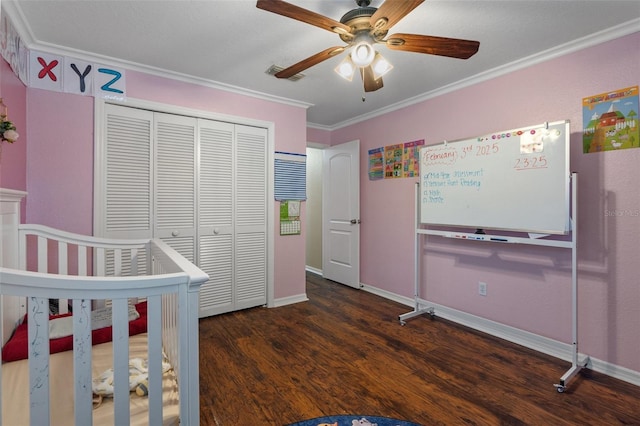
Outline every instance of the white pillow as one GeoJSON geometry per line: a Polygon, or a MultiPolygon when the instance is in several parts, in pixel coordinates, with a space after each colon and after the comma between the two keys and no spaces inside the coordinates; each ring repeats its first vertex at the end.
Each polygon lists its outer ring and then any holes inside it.
{"type": "MultiPolygon", "coordinates": [[[[49,335],[50,339],[55,339],[73,335],[73,316],[67,316],[49,320],[49,335]]],[[[91,311],[91,320],[92,330],[108,327],[112,325],[112,307],[106,307],[91,311]]],[[[140,317],[140,316],[133,304],[129,304],[129,322],[140,317]]]]}

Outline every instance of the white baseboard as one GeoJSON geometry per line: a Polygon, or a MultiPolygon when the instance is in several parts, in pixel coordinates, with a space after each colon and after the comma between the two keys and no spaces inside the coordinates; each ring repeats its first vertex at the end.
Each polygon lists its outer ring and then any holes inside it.
{"type": "MultiPolygon", "coordinates": [[[[464,312],[419,299],[420,308],[433,307],[437,316],[488,334],[555,357],[570,362],[572,361],[572,345],[554,340],[464,312]]],[[[590,357],[587,368],[635,385],[640,387],[640,372],[590,357]]],[[[413,299],[364,284],[362,284],[362,289],[366,291],[410,307],[409,312],[413,311],[415,304],[413,299]]],[[[579,353],[579,359],[587,355],[579,353]]],[[[399,315],[405,313],[399,311],[399,315]]]]}
{"type": "MultiPolygon", "coordinates": [[[[297,295],[285,297],[286,298],[275,299],[273,305],[269,307],[279,307],[302,302],[308,301],[308,298],[305,291],[305,293],[297,295]]],[[[308,266],[304,268],[309,272],[322,276],[322,271],[318,269],[308,266]]]]}
{"type": "Polygon", "coordinates": [[[322,276],[323,274],[322,270],[306,265],[305,270],[306,268],[306,271],[322,276]]]}
{"type": "Polygon", "coordinates": [[[305,302],[309,300],[305,292],[302,294],[276,299],[274,301],[273,306],[269,306],[274,308],[302,302],[305,302]]]}

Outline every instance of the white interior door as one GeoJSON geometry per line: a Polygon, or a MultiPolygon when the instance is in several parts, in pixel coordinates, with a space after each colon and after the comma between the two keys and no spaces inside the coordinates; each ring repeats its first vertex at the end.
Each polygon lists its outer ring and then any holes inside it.
{"type": "Polygon", "coordinates": [[[323,185],[323,277],[356,288],[360,287],[359,275],[360,243],[359,162],[359,140],[327,148],[323,151],[323,185]]]}

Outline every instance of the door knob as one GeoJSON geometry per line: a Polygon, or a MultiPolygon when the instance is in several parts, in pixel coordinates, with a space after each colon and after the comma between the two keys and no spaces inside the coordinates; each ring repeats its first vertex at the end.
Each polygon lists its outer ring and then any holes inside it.
{"type": "Polygon", "coordinates": [[[177,237],[179,235],[179,231],[173,231],[172,234],[173,237],[177,237]]]}
{"type": "Polygon", "coordinates": [[[360,224],[361,222],[361,220],[359,219],[353,219],[349,222],[352,224],[360,224]]]}

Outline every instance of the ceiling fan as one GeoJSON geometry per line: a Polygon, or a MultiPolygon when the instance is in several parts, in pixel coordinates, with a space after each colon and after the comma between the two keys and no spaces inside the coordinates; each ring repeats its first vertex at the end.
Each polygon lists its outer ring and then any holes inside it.
{"type": "Polygon", "coordinates": [[[358,7],[344,14],[339,22],[327,17],[281,0],[256,0],[258,8],[319,27],[337,34],[346,45],[330,47],[276,73],[277,78],[289,78],[352,47],[352,52],[336,70],[341,75],[340,66],[344,70],[351,67],[351,76],[358,67],[363,80],[365,92],[372,92],[383,87],[382,76],[391,67],[373,47],[375,43],[385,44],[389,49],[466,59],[478,52],[480,42],[475,41],[432,36],[400,33],[387,36],[388,30],[425,0],[387,0],[378,8],[368,6],[371,0],[355,0],[358,7]]]}

